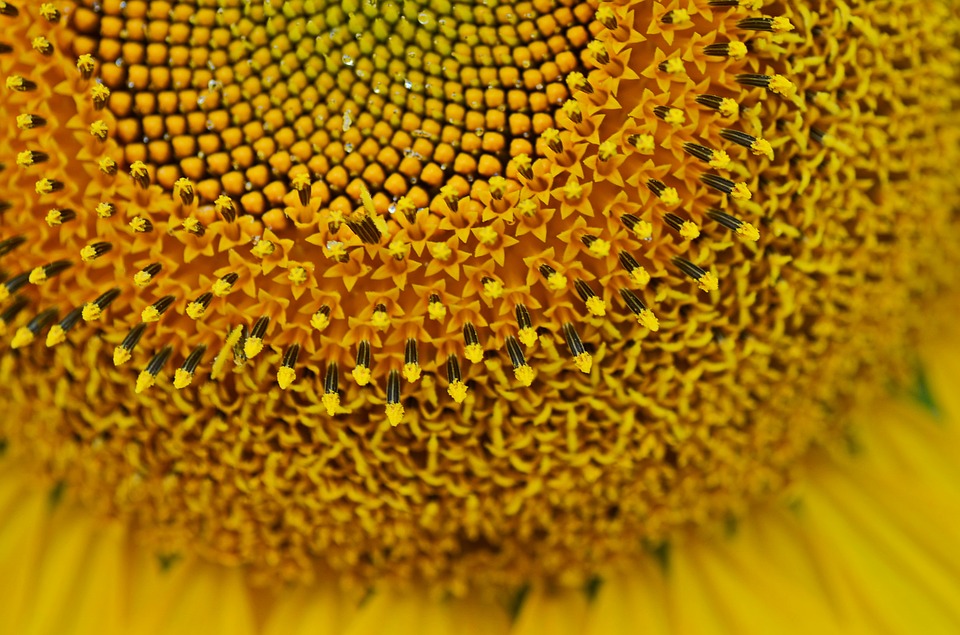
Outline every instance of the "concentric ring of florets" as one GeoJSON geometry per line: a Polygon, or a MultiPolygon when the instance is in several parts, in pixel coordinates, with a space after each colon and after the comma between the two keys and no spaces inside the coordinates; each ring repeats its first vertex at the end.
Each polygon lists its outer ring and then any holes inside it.
{"type": "Polygon", "coordinates": [[[0,328],[14,351],[0,359],[0,373],[24,423],[8,435],[52,439],[36,457],[112,510],[129,513],[168,544],[294,576],[310,569],[314,554],[351,575],[441,578],[457,590],[470,580],[512,581],[534,575],[577,577],[684,524],[725,517],[750,499],[779,488],[807,444],[830,433],[827,421],[811,402],[841,408],[856,361],[873,359],[880,326],[897,332],[907,297],[935,292],[950,225],[949,209],[916,214],[929,201],[957,201],[934,156],[957,153],[945,114],[958,97],[949,78],[950,37],[912,39],[914,23],[939,34],[935,12],[917,2],[884,19],[885,35],[847,8],[767,8],[752,0],[582,5],[524,4],[505,9],[434,3],[370,6],[297,1],[218,10],[150,2],[103,3],[99,13],[69,6],[0,11],[22,30],[8,49],[33,53],[3,65],[7,91],[0,106],[21,130],[3,187],[12,197],[0,249],[9,272],[0,285],[0,328]],[[907,69],[879,68],[896,92],[857,83],[856,66],[889,45],[907,69]],[[54,386],[37,373],[10,379],[30,358],[71,381],[54,386]],[[891,115],[891,99],[906,113],[897,135],[863,109],[891,115]],[[920,194],[905,180],[906,165],[933,184],[920,194]],[[66,463],[47,453],[59,444],[87,458],[66,463]],[[887,262],[897,262],[896,287],[880,284],[887,262]],[[867,38],[859,48],[845,38],[851,24],[867,38]],[[65,412],[60,418],[37,414],[45,403],[65,412]],[[810,382],[814,372],[839,381],[810,382]]]}
{"type": "Polygon", "coordinates": [[[70,24],[84,36],[73,48],[99,61],[101,90],[108,91],[107,107],[117,119],[114,137],[123,144],[126,163],[141,160],[154,167],[159,184],[170,191],[182,177],[195,183],[200,203],[213,203],[221,194],[235,199],[241,211],[261,215],[273,229],[285,222],[285,196],[300,191],[325,208],[347,213],[357,205],[361,189],[369,190],[378,204],[393,205],[401,195],[423,208],[454,175],[467,182],[504,173],[511,156],[534,153],[530,137],[552,125],[552,109],[569,95],[562,76],[578,66],[578,52],[587,44],[593,9],[587,4],[545,1],[492,4],[433,2],[297,2],[224,2],[215,6],[115,1],[77,10],[70,24]]]}

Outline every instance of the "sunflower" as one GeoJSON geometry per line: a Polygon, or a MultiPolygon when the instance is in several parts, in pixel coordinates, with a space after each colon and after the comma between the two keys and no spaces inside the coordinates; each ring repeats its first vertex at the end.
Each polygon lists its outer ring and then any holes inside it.
{"type": "Polygon", "coordinates": [[[13,633],[160,632],[681,632],[956,632],[960,627],[960,536],[950,521],[959,476],[954,346],[960,191],[953,169],[960,160],[960,23],[957,2],[768,2],[764,0],[543,0],[475,3],[444,0],[227,0],[0,3],[0,114],[8,124],[0,149],[0,449],[0,564],[6,572],[0,626],[13,633]]]}

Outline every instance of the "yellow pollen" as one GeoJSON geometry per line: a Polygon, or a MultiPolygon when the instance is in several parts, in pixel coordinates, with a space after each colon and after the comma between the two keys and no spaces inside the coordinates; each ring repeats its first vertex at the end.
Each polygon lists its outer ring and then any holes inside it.
{"type": "Polygon", "coordinates": [[[374,311],[370,321],[372,326],[377,329],[383,331],[390,327],[390,319],[386,311],[380,310],[374,311]]]}
{"type": "Polygon", "coordinates": [[[598,296],[592,296],[586,302],[586,306],[590,314],[599,317],[606,315],[606,304],[604,300],[598,296]]]}
{"type": "Polygon", "coordinates": [[[688,11],[684,9],[675,9],[671,12],[672,22],[673,26],[681,26],[690,24],[692,21],[691,17],[688,11]]]}
{"type": "Polygon", "coordinates": [[[581,199],[583,195],[583,188],[579,183],[571,182],[564,185],[563,191],[565,198],[569,201],[577,201],[581,199]]]}
{"type": "Polygon", "coordinates": [[[718,280],[711,272],[707,272],[697,281],[698,287],[702,290],[708,292],[714,291],[718,289],[718,280]]]}
{"type": "Polygon", "coordinates": [[[232,199],[225,195],[220,195],[214,202],[215,211],[219,214],[231,213],[234,208],[234,205],[232,199]]]}
{"type": "Polygon", "coordinates": [[[120,366],[128,362],[131,358],[131,353],[127,350],[121,346],[117,346],[114,350],[113,355],[113,362],[115,366],[120,366]]]}
{"type": "Polygon", "coordinates": [[[609,56],[603,43],[599,40],[592,40],[587,44],[587,49],[595,60],[601,64],[605,64],[609,60],[609,56]]]}
{"type": "Polygon", "coordinates": [[[91,245],[87,245],[82,248],[80,252],[80,255],[83,262],[91,262],[97,259],[97,251],[95,247],[91,245]]]}
{"type": "Polygon", "coordinates": [[[102,84],[95,84],[91,89],[91,98],[94,103],[106,103],[109,98],[110,98],[111,92],[108,87],[102,84]]]}
{"type": "Polygon", "coordinates": [[[359,387],[365,386],[369,384],[371,377],[371,372],[369,368],[365,366],[356,366],[351,373],[353,378],[359,387]]]}
{"type": "Polygon", "coordinates": [[[412,200],[405,196],[401,196],[397,201],[395,211],[405,216],[408,216],[417,211],[417,206],[412,200]]]}
{"type": "Polygon", "coordinates": [[[143,309],[141,313],[141,321],[145,323],[151,323],[159,321],[161,314],[158,309],[151,305],[143,309]]]}
{"type": "Polygon", "coordinates": [[[731,160],[728,154],[722,150],[717,150],[713,152],[710,162],[709,160],[709,166],[716,169],[725,169],[730,165],[731,160]]]}
{"type": "Polygon", "coordinates": [[[678,204],[680,201],[679,195],[676,189],[672,187],[667,187],[660,193],[660,200],[664,205],[671,206],[678,204]]]}
{"type": "Polygon", "coordinates": [[[22,114],[17,116],[16,121],[18,129],[22,130],[26,130],[32,128],[34,124],[34,119],[32,115],[28,114],[22,114]]]}
{"type": "Polygon", "coordinates": [[[518,338],[525,346],[530,347],[537,343],[539,337],[536,331],[531,327],[525,327],[520,329],[517,335],[518,338]]]}
{"type": "MultiPolygon", "coordinates": [[[[576,71],[569,73],[566,77],[566,82],[571,91],[581,90],[587,86],[588,82],[582,73],[576,71]]],[[[612,15],[612,11],[607,7],[606,8],[612,15]]],[[[601,7],[602,10],[605,7],[601,7]]]]}
{"type": "Polygon", "coordinates": [[[521,215],[529,218],[534,216],[537,214],[539,207],[532,199],[524,199],[518,203],[517,208],[521,215]]]}
{"type": "Polygon", "coordinates": [[[334,416],[338,412],[340,404],[340,398],[338,393],[326,393],[320,398],[328,416],[334,416]]]}
{"type": "Polygon", "coordinates": [[[428,250],[433,258],[440,261],[448,261],[452,257],[453,253],[450,247],[446,243],[432,242],[428,244],[428,250]]]}
{"type": "Polygon", "coordinates": [[[774,32],[780,33],[787,32],[794,30],[794,27],[788,18],[782,16],[778,16],[773,19],[771,26],[774,32]]]}
{"type": "Polygon", "coordinates": [[[502,297],[504,291],[504,287],[502,282],[498,280],[488,279],[483,284],[484,293],[488,296],[495,299],[502,297]]]}
{"type": "Polygon", "coordinates": [[[490,246],[496,245],[499,237],[499,233],[493,227],[488,225],[489,226],[484,226],[476,230],[475,232],[479,241],[485,245],[490,246]]]}
{"type": "MultiPolygon", "coordinates": [[[[232,291],[233,287],[232,283],[223,279],[219,279],[212,285],[211,292],[217,297],[224,297],[232,291]]],[[[288,277],[293,274],[292,270],[290,275],[288,273],[288,277]]],[[[293,278],[290,279],[296,284],[293,278]]]]}
{"type": "Polygon", "coordinates": [[[784,76],[777,74],[772,77],[768,86],[771,91],[788,98],[792,98],[796,95],[797,89],[796,85],[794,84],[784,76]]]}
{"type": "Polygon", "coordinates": [[[686,122],[686,115],[682,110],[671,107],[664,118],[665,122],[676,127],[683,126],[686,122]]]}
{"type": "Polygon", "coordinates": [[[652,238],[653,228],[652,223],[642,220],[637,222],[633,228],[634,233],[638,239],[646,241],[652,238]]]}
{"type": "Polygon", "coordinates": [[[304,190],[309,191],[311,185],[311,181],[309,175],[305,173],[300,173],[294,177],[291,181],[291,186],[296,190],[304,190]]]}
{"type": "Polygon", "coordinates": [[[347,259],[347,246],[340,242],[329,242],[324,249],[327,254],[327,258],[341,262],[347,259]]]}
{"type": "Polygon", "coordinates": [[[52,347],[63,343],[66,339],[66,334],[60,325],[54,325],[47,334],[45,344],[48,347],[52,347]]]}
{"type": "Polygon", "coordinates": [[[597,238],[590,242],[588,249],[591,254],[592,255],[599,258],[605,258],[610,254],[611,248],[610,242],[603,239],[597,238]]]}
{"type": "Polygon", "coordinates": [[[255,357],[264,349],[264,341],[258,337],[248,337],[244,343],[244,354],[249,360],[255,357]]]}
{"type": "Polygon", "coordinates": [[[731,198],[738,200],[750,200],[752,196],[750,191],[745,183],[740,182],[736,183],[731,193],[731,198]]]}
{"type": "Polygon", "coordinates": [[[186,196],[187,197],[192,196],[194,189],[193,183],[188,178],[181,177],[174,183],[173,192],[175,198],[182,199],[186,196]]]}
{"type": "Polygon", "coordinates": [[[407,242],[398,238],[391,241],[388,246],[388,253],[396,259],[403,259],[409,254],[410,246],[407,242]]]}
{"type": "Polygon", "coordinates": [[[107,124],[102,120],[97,120],[90,124],[89,129],[89,134],[103,142],[107,138],[109,131],[107,124]]]}
{"type": "Polygon", "coordinates": [[[322,312],[318,311],[312,315],[310,321],[312,328],[318,331],[322,331],[328,326],[330,322],[328,316],[322,312]]]}
{"type": "Polygon", "coordinates": [[[744,58],[748,52],[747,46],[742,42],[734,41],[729,43],[728,48],[728,53],[731,58],[735,60],[739,60],[744,58]]]}
{"type": "Polygon", "coordinates": [[[25,89],[25,81],[23,77],[19,76],[11,76],[6,79],[5,83],[7,89],[17,91],[21,91],[25,89]]]}
{"type": "Polygon", "coordinates": [[[152,280],[152,276],[148,273],[144,271],[138,271],[133,277],[134,284],[139,288],[143,288],[147,286],[152,280]]]}
{"type": "Polygon", "coordinates": [[[465,347],[464,354],[467,359],[473,363],[479,363],[483,360],[484,352],[479,344],[470,344],[465,347]]]}
{"type": "Polygon", "coordinates": [[[459,189],[453,185],[446,185],[440,188],[440,196],[447,204],[451,210],[456,211],[458,206],[458,202],[460,198],[459,189]]]}
{"type": "Polygon", "coordinates": [[[287,366],[281,366],[277,372],[277,383],[282,390],[288,389],[296,379],[296,373],[294,369],[287,366]]]}
{"type": "Polygon", "coordinates": [[[736,231],[737,235],[743,239],[748,241],[755,242],[759,240],[760,234],[756,227],[748,223],[743,223],[736,231]]]}
{"type": "Polygon", "coordinates": [[[181,226],[186,232],[197,234],[201,232],[203,228],[199,221],[194,218],[190,217],[182,220],[181,226]]]}
{"type": "Polygon", "coordinates": [[[136,381],[135,390],[136,394],[140,394],[152,387],[156,384],[156,377],[145,370],[140,372],[136,381]]]}
{"type": "Polygon", "coordinates": [[[31,42],[31,47],[35,50],[42,53],[49,53],[52,49],[52,45],[49,40],[42,36],[36,36],[31,42]]]}
{"type": "Polygon", "coordinates": [[[655,141],[653,136],[649,134],[638,134],[631,139],[634,146],[640,154],[652,154],[655,149],[655,141]]]}
{"type": "Polygon", "coordinates": [[[755,154],[765,156],[772,161],[774,158],[774,154],[773,149],[769,141],[759,138],[751,145],[751,151],[755,154]]]}
{"type": "Polygon", "coordinates": [[[637,285],[642,287],[649,283],[650,279],[650,274],[644,267],[640,266],[633,269],[630,273],[630,277],[637,285]]]}
{"type": "Polygon", "coordinates": [[[521,154],[514,157],[514,163],[521,174],[528,172],[532,169],[532,160],[527,154],[521,154]]]}
{"type": "Polygon", "coordinates": [[[251,251],[252,254],[258,258],[265,258],[274,253],[275,246],[270,240],[262,239],[257,241],[251,251]]]}
{"type": "Polygon", "coordinates": [[[102,157],[98,162],[98,166],[100,171],[104,174],[110,175],[115,173],[117,169],[117,164],[112,158],[108,157],[102,157]]]}
{"type": "Polygon", "coordinates": [[[45,221],[49,227],[53,227],[58,226],[62,224],[62,218],[60,210],[52,209],[48,211],[45,217],[45,221]]]}
{"type": "Polygon", "coordinates": [[[36,193],[40,195],[44,195],[49,194],[54,191],[54,182],[49,179],[44,178],[39,180],[35,183],[35,189],[36,193]]]}
{"type": "Polygon", "coordinates": [[[91,54],[83,54],[78,57],[76,64],[77,69],[84,73],[92,73],[95,69],[95,61],[91,54]]]}
{"type": "Polygon", "coordinates": [[[637,319],[641,326],[651,331],[655,332],[659,330],[659,323],[653,312],[648,309],[644,309],[637,315],[637,319]]]}
{"type": "Polygon", "coordinates": [[[601,161],[606,161],[616,156],[618,148],[616,143],[610,140],[603,142],[599,145],[597,155],[601,161]]]}
{"type": "Polygon", "coordinates": [[[457,404],[461,404],[465,400],[468,391],[466,386],[461,380],[456,380],[448,385],[447,391],[450,396],[457,404]]]}
{"type": "Polygon", "coordinates": [[[559,273],[555,273],[547,277],[546,284],[549,289],[553,291],[561,291],[566,289],[568,284],[568,279],[563,275],[559,273]]]}
{"type": "Polygon", "coordinates": [[[139,233],[145,233],[148,229],[147,219],[140,217],[134,217],[129,223],[129,225],[133,231],[139,233]]]}
{"type": "Polygon", "coordinates": [[[404,410],[401,404],[397,403],[392,403],[386,405],[386,413],[389,423],[394,427],[400,424],[403,420],[404,414],[404,410]]]}
{"type": "Polygon", "coordinates": [[[440,302],[430,302],[428,305],[428,315],[430,319],[437,321],[443,320],[447,314],[447,308],[440,302]]]}
{"type": "Polygon", "coordinates": [[[523,364],[514,370],[514,374],[516,378],[522,386],[530,386],[536,376],[536,372],[527,364],[523,364]]]}
{"type": "Polygon", "coordinates": [[[42,284],[47,281],[47,276],[45,271],[43,267],[38,267],[31,270],[28,279],[31,284],[38,285],[42,284]]]}
{"type": "Polygon", "coordinates": [[[24,151],[19,153],[18,153],[16,162],[18,166],[23,167],[28,167],[34,165],[33,153],[30,151],[24,151]]]}
{"type": "Polygon", "coordinates": [[[541,138],[545,143],[545,144],[556,152],[562,147],[562,142],[559,130],[555,128],[548,128],[541,134],[541,138]]]}
{"type": "Polygon", "coordinates": [[[87,322],[99,320],[102,315],[102,309],[95,303],[91,302],[86,304],[83,306],[81,318],[87,322]]]}
{"type": "Polygon", "coordinates": [[[739,104],[734,100],[730,98],[723,98],[720,103],[719,107],[719,111],[722,116],[728,118],[735,117],[739,112],[739,104]]]}
{"type": "Polygon", "coordinates": [[[613,23],[614,25],[616,22],[616,16],[612,9],[607,5],[601,5],[596,9],[595,16],[597,21],[605,25],[613,23]]]}
{"type": "Polygon", "coordinates": [[[295,285],[301,285],[307,282],[308,278],[308,274],[305,268],[300,266],[295,266],[288,271],[288,280],[295,285]]]}
{"type": "Polygon", "coordinates": [[[34,333],[26,327],[20,327],[15,333],[10,344],[11,348],[18,349],[28,345],[34,341],[35,337],[34,333]]]}
{"type": "Polygon", "coordinates": [[[675,75],[681,75],[685,74],[685,67],[682,59],[678,57],[668,59],[664,64],[665,72],[675,75]]]}
{"type": "Polygon", "coordinates": [[[112,216],[114,212],[113,206],[104,202],[100,202],[97,206],[95,210],[96,214],[101,218],[108,218],[112,216]]]}
{"type": "Polygon", "coordinates": [[[175,372],[174,377],[173,384],[176,389],[181,390],[188,387],[193,382],[193,375],[182,368],[178,368],[175,372]]]}
{"type": "Polygon", "coordinates": [[[584,352],[574,357],[574,363],[577,369],[584,373],[590,373],[593,361],[592,356],[588,353],[584,352]]]}
{"type": "Polygon", "coordinates": [[[201,302],[193,301],[188,304],[186,310],[186,314],[192,319],[197,320],[203,317],[207,307],[201,302]]]}
{"type": "Polygon", "coordinates": [[[495,199],[501,199],[506,191],[508,183],[506,179],[500,176],[494,176],[489,179],[489,186],[491,194],[495,199]]]}
{"type": "Polygon", "coordinates": [[[39,14],[45,19],[51,22],[56,21],[59,17],[59,12],[56,8],[52,3],[42,3],[39,8],[39,14]]]}
{"type": "Polygon", "coordinates": [[[582,121],[582,111],[579,104],[575,100],[571,99],[565,102],[561,108],[562,111],[572,120],[577,122],[582,121]]]}
{"type": "Polygon", "coordinates": [[[412,363],[408,363],[403,366],[402,374],[407,381],[411,383],[415,382],[421,378],[421,368],[418,364],[412,363]]]}
{"type": "Polygon", "coordinates": [[[129,171],[131,176],[135,179],[143,179],[147,177],[149,173],[146,164],[139,160],[132,163],[129,171]]]}
{"type": "Polygon", "coordinates": [[[683,223],[679,232],[682,237],[687,240],[692,240],[700,236],[700,231],[696,224],[690,221],[687,221],[683,223]]]}

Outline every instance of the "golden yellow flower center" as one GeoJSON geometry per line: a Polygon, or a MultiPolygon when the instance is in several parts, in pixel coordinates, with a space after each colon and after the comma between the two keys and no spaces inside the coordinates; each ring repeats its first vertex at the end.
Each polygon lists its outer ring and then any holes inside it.
{"type": "Polygon", "coordinates": [[[756,499],[781,492],[808,446],[841,436],[843,413],[860,396],[863,376],[880,385],[921,311],[958,263],[958,189],[950,170],[960,159],[955,6],[916,0],[849,5],[829,0],[763,6],[755,0],[586,2],[555,0],[507,3],[303,1],[184,3],[106,0],[1,10],[4,82],[0,115],[7,123],[0,188],[0,437],[92,506],[129,519],[161,550],[186,550],[290,580],[328,569],[355,580],[426,578],[459,593],[469,585],[551,578],[570,584],[690,525],[723,521],[756,499]]]}

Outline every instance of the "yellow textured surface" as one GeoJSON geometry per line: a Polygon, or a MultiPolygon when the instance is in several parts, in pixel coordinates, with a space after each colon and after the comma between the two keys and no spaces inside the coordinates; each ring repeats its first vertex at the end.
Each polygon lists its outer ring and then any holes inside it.
{"type": "Polygon", "coordinates": [[[784,488],[809,445],[838,438],[848,406],[884,386],[915,326],[959,265],[955,166],[959,160],[956,3],[830,1],[715,8],[692,2],[563,3],[544,0],[508,5],[325,2],[224,3],[223,11],[157,2],[104,0],[97,11],[63,2],[52,23],[31,7],[0,17],[13,52],[0,56],[0,115],[11,124],[0,139],[2,218],[0,264],[0,402],[7,413],[0,426],[13,451],[101,513],[120,516],[164,550],[187,550],[285,579],[308,577],[320,565],[356,580],[426,578],[459,593],[469,585],[551,578],[570,584],[689,525],[717,522],[784,488]],[[387,376],[404,371],[412,339],[421,377],[399,383],[399,402],[387,395],[387,376]],[[246,339],[264,317],[263,350],[250,359],[246,339]],[[75,217],[51,226],[42,221],[50,209],[73,210],[75,217]],[[69,318],[101,297],[97,322],[69,318]],[[201,361],[174,385],[177,370],[202,346],[201,361]],[[113,247],[85,263],[80,250],[97,242],[113,247]],[[15,160],[26,149],[48,155],[22,168],[15,160]],[[569,350],[563,334],[572,327],[586,350],[569,350]],[[46,347],[47,332],[58,324],[65,340],[46,347]],[[540,338],[521,336],[524,311],[540,338]],[[38,36],[52,44],[48,55],[31,47],[38,36]]]}

